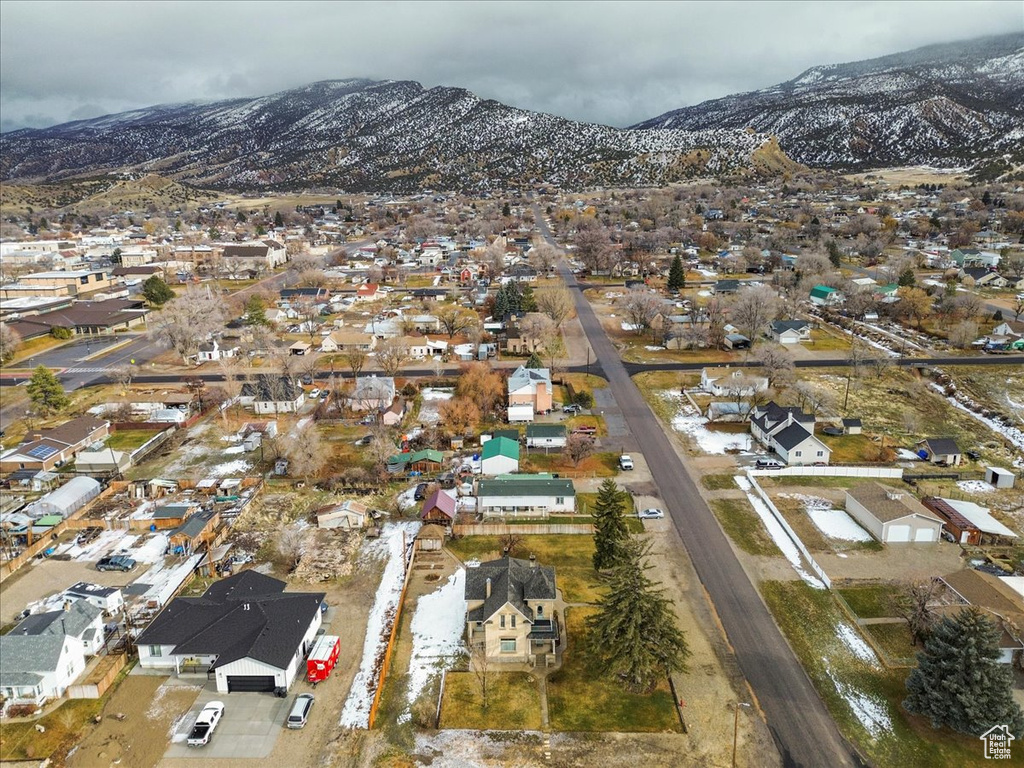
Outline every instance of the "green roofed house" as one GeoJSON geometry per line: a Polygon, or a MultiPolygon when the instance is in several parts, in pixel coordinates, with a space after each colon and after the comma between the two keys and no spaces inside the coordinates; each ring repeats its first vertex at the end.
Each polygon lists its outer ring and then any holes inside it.
{"type": "Polygon", "coordinates": [[[444,457],[442,452],[434,449],[424,449],[408,455],[408,463],[407,467],[409,470],[423,472],[435,472],[440,470],[443,462],[444,457]]]}
{"type": "Polygon", "coordinates": [[[832,306],[840,304],[844,301],[844,297],[842,293],[834,288],[822,285],[817,285],[811,289],[809,296],[811,302],[820,306],[832,306]]]}
{"type": "Polygon", "coordinates": [[[492,479],[479,480],[477,492],[477,512],[481,517],[504,518],[528,517],[545,519],[553,514],[567,514],[575,511],[575,489],[571,480],[558,478],[546,473],[534,474],[501,475],[492,479]]]}
{"type": "Polygon", "coordinates": [[[481,453],[481,474],[486,475],[497,475],[518,472],[519,466],[520,447],[518,442],[504,437],[497,437],[487,441],[483,445],[481,453]]]}
{"type": "Polygon", "coordinates": [[[565,426],[561,424],[529,424],[526,429],[526,447],[559,448],[565,448],[567,440],[565,426]]]}

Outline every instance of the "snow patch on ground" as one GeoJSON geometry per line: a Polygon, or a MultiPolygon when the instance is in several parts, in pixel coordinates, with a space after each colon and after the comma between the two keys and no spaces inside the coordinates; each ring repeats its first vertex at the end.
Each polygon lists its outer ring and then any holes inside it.
{"type": "Polygon", "coordinates": [[[464,596],[465,590],[465,569],[459,568],[442,587],[430,594],[422,596],[419,600],[410,625],[413,637],[405,711],[398,718],[399,722],[408,722],[411,718],[411,708],[432,678],[443,670],[450,668],[463,648],[463,634],[466,612],[464,596]]]}
{"type": "Polygon", "coordinates": [[[680,394],[670,391],[662,391],[659,395],[678,408],[677,416],[673,417],[671,425],[674,430],[690,436],[696,443],[702,452],[709,454],[725,454],[729,451],[750,452],[752,447],[750,434],[710,431],[707,427],[708,422],[680,394]]]}
{"type": "Polygon", "coordinates": [[[864,694],[848,684],[840,680],[829,665],[827,659],[824,659],[826,672],[835,686],[838,693],[844,698],[859,721],[870,734],[875,737],[891,732],[892,728],[892,721],[886,704],[864,694]]]}
{"type": "Polygon", "coordinates": [[[364,545],[358,562],[365,564],[372,561],[387,560],[369,617],[360,667],[353,681],[340,718],[340,727],[367,728],[370,709],[378,684],[379,661],[387,642],[395,616],[404,580],[407,553],[420,526],[420,522],[385,523],[379,538],[364,545]]]}
{"type": "Polygon", "coordinates": [[[825,585],[818,579],[807,572],[803,566],[800,553],[797,547],[761,498],[757,496],[749,479],[744,476],[735,476],[734,481],[745,493],[752,506],[762,521],[770,536],[794,569],[806,583],[817,589],[825,589],[825,585]]]}
{"type": "Polygon", "coordinates": [[[781,497],[796,499],[802,503],[806,512],[818,529],[826,536],[830,538],[844,541],[865,542],[871,540],[871,535],[865,530],[843,510],[833,508],[832,502],[824,498],[802,494],[780,494],[781,497]]]}
{"type": "Polygon", "coordinates": [[[433,425],[439,423],[439,408],[441,403],[451,399],[454,395],[454,389],[426,388],[421,391],[421,395],[423,400],[419,414],[419,421],[424,424],[433,425]]]}
{"type": "Polygon", "coordinates": [[[921,457],[915,452],[911,450],[903,448],[897,449],[897,458],[899,459],[916,461],[921,460],[921,457]]]}
{"type": "Polygon", "coordinates": [[[991,484],[978,480],[965,480],[956,482],[957,487],[962,490],[969,493],[988,493],[994,491],[995,489],[991,484]]]}
{"type": "Polygon", "coordinates": [[[645,345],[645,350],[650,351],[664,351],[665,347],[659,346],[647,345],[646,347],[645,345]]]}
{"type": "Polygon", "coordinates": [[[877,666],[877,657],[873,650],[864,640],[853,627],[843,623],[836,625],[837,635],[844,644],[857,658],[874,666],[877,666]]]}
{"type": "Polygon", "coordinates": [[[945,389],[936,382],[930,382],[929,387],[938,392],[954,407],[970,415],[978,421],[990,428],[993,432],[1006,438],[1020,450],[1024,450],[1024,430],[1004,424],[988,417],[970,408],[955,397],[947,395],[945,389]]]}
{"type": "Polygon", "coordinates": [[[216,465],[205,472],[205,475],[209,477],[218,477],[241,476],[245,475],[250,468],[249,462],[244,459],[237,459],[235,460],[216,465]]]}
{"type": "Polygon", "coordinates": [[[619,324],[622,330],[628,332],[637,332],[641,330],[641,326],[623,321],[619,324]]]}

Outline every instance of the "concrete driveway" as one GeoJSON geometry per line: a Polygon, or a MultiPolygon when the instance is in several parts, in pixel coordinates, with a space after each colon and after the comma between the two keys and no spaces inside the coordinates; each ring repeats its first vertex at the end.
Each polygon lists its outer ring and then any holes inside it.
{"type": "Polygon", "coordinates": [[[184,718],[177,723],[164,758],[264,758],[270,755],[283,728],[288,709],[295,696],[279,698],[269,693],[241,693],[221,694],[216,691],[215,685],[211,680],[206,686],[184,718]],[[187,736],[203,707],[209,702],[216,700],[222,701],[225,706],[224,714],[210,741],[206,746],[189,748],[186,743],[187,736]]]}

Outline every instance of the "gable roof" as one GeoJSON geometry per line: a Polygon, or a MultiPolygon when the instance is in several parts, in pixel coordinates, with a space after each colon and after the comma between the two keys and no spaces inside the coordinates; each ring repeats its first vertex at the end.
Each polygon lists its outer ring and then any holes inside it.
{"type": "Polygon", "coordinates": [[[508,390],[512,392],[537,383],[546,383],[550,389],[551,386],[551,377],[550,370],[546,368],[532,369],[521,364],[510,376],[508,382],[508,390]]]}
{"type": "Polygon", "coordinates": [[[74,600],[66,610],[58,610],[42,613],[29,615],[12,630],[9,634],[30,636],[37,635],[67,635],[75,637],[79,637],[102,613],[101,609],[83,600],[74,600]]]}
{"type": "Polygon", "coordinates": [[[0,670],[0,686],[17,685],[36,685],[43,679],[37,674],[56,670],[67,639],[63,634],[33,635],[14,635],[9,633],[0,637],[0,656],[3,660],[0,670]]]}
{"type": "Polygon", "coordinates": [[[532,423],[527,425],[526,430],[526,437],[529,438],[533,437],[537,438],[548,437],[564,437],[566,432],[566,428],[564,424],[538,424],[532,423]]]}
{"type": "Polygon", "coordinates": [[[774,333],[780,334],[786,331],[800,331],[810,325],[807,321],[799,320],[776,320],[771,323],[771,328],[774,333]]]}
{"type": "Polygon", "coordinates": [[[862,505],[880,522],[885,523],[912,515],[916,515],[939,523],[943,521],[930,511],[917,499],[905,491],[876,482],[866,482],[848,489],[847,494],[862,505]]]}
{"type": "Polygon", "coordinates": [[[575,497],[575,489],[572,481],[565,479],[557,479],[545,474],[522,474],[518,475],[504,475],[491,479],[481,479],[478,484],[477,497],[496,496],[509,496],[516,497],[541,496],[575,497]]]}
{"type": "Polygon", "coordinates": [[[214,669],[247,657],[281,669],[286,668],[298,649],[307,630],[319,611],[325,593],[284,593],[285,583],[250,570],[214,583],[198,598],[174,598],[138,638],[140,644],[173,646],[172,654],[210,654],[218,656],[214,669]]]}
{"type": "Polygon", "coordinates": [[[483,606],[469,612],[468,619],[472,621],[485,621],[507,603],[512,605],[532,622],[535,615],[528,603],[533,600],[553,600],[556,596],[556,586],[555,571],[554,567],[538,566],[535,562],[506,556],[498,560],[481,563],[478,567],[466,569],[465,599],[469,601],[484,601],[483,606]],[[487,583],[490,579],[491,594],[487,597],[487,583]]]}
{"type": "Polygon", "coordinates": [[[503,456],[518,461],[520,456],[519,443],[504,437],[496,437],[484,443],[481,453],[481,459],[485,460],[496,457],[503,456]]]}
{"type": "Polygon", "coordinates": [[[436,489],[424,502],[421,509],[421,515],[426,515],[426,513],[436,508],[453,520],[455,516],[457,503],[455,498],[440,489],[436,489]]]}
{"type": "Polygon", "coordinates": [[[924,444],[933,455],[956,455],[962,453],[955,440],[949,437],[941,438],[928,438],[922,441],[918,444],[924,444]]]}
{"type": "Polygon", "coordinates": [[[812,288],[809,294],[811,297],[822,298],[826,298],[833,294],[838,292],[837,289],[830,287],[821,285],[817,285],[812,288]]]}
{"type": "Polygon", "coordinates": [[[261,374],[253,381],[248,381],[243,384],[240,394],[245,397],[253,397],[256,402],[292,402],[297,400],[302,391],[289,376],[276,376],[261,374]]]}
{"type": "Polygon", "coordinates": [[[820,443],[809,430],[800,423],[795,422],[785,428],[774,434],[773,438],[776,443],[788,451],[810,438],[820,443]]]}
{"type": "Polygon", "coordinates": [[[395,382],[393,377],[379,377],[374,375],[358,378],[351,396],[352,399],[377,400],[386,400],[389,406],[395,396],[395,382]]]}

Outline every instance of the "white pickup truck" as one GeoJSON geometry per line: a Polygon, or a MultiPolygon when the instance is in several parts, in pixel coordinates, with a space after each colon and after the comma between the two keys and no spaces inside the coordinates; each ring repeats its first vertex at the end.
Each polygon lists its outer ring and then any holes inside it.
{"type": "Polygon", "coordinates": [[[225,705],[219,701],[210,701],[203,709],[198,716],[196,721],[192,728],[187,740],[187,745],[192,748],[206,745],[209,741],[224,712],[225,705]]]}

